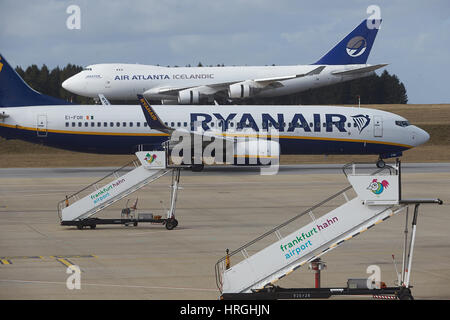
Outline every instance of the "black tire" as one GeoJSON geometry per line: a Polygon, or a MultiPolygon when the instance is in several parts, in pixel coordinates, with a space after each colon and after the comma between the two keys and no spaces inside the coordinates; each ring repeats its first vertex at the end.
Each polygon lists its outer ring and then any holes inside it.
{"type": "Polygon", "coordinates": [[[84,226],[80,224],[76,226],[78,227],[77,228],[78,230],[82,230],[84,227],[84,226]]]}
{"type": "Polygon", "coordinates": [[[376,166],[381,169],[382,168],[384,168],[386,164],[384,161],[385,160],[380,159],[376,162],[376,166]]]}
{"type": "Polygon", "coordinates": [[[398,294],[398,299],[401,300],[414,300],[414,299],[409,288],[402,288],[398,294]]]}
{"type": "Polygon", "coordinates": [[[94,224],[95,225],[90,225],[90,227],[92,230],[96,229],[96,225],[94,224]]]}
{"type": "Polygon", "coordinates": [[[138,226],[138,222],[136,220],[133,224],[135,227],[138,226]]]}
{"type": "Polygon", "coordinates": [[[167,230],[171,230],[175,228],[178,224],[178,221],[176,219],[172,218],[167,220],[165,225],[167,230]]]}
{"type": "Polygon", "coordinates": [[[200,172],[204,169],[204,165],[202,164],[194,164],[193,166],[192,164],[191,171],[194,172],[200,172]]]}

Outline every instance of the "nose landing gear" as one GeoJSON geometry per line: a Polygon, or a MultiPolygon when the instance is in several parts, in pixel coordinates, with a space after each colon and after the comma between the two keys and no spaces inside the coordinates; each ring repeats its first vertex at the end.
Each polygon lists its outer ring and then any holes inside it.
{"type": "Polygon", "coordinates": [[[376,163],[376,166],[381,169],[382,168],[384,168],[386,164],[384,160],[380,157],[376,163]]]}

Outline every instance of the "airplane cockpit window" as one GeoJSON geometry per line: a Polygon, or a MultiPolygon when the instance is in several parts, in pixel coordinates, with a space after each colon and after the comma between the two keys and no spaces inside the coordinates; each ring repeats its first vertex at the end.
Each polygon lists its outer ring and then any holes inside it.
{"type": "Polygon", "coordinates": [[[409,121],[395,121],[395,124],[398,126],[402,127],[406,127],[410,125],[409,121]]]}

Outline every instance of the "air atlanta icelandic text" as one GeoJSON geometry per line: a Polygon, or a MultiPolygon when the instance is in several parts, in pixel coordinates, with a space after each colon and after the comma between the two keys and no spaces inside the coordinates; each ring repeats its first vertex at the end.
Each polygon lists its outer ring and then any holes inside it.
{"type": "Polygon", "coordinates": [[[170,75],[166,74],[151,74],[143,75],[145,74],[129,75],[116,75],[113,80],[168,80],[173,79],[177,80],[200,79],[214,79],[214,74],[210,73],[211,74],[174,74],[170,75]]]}

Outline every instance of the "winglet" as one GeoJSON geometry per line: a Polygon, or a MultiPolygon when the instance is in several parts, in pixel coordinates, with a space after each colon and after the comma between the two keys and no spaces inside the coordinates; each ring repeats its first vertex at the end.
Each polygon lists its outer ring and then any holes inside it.
{"type": "Polygon", "coordinates": [[[171,128],[166,126],[160,119],[143,95],[139,94],[137,96],[140,104],[148,125],[152,129],[167,133],[171,133],[175,130],[171,128]]]}

